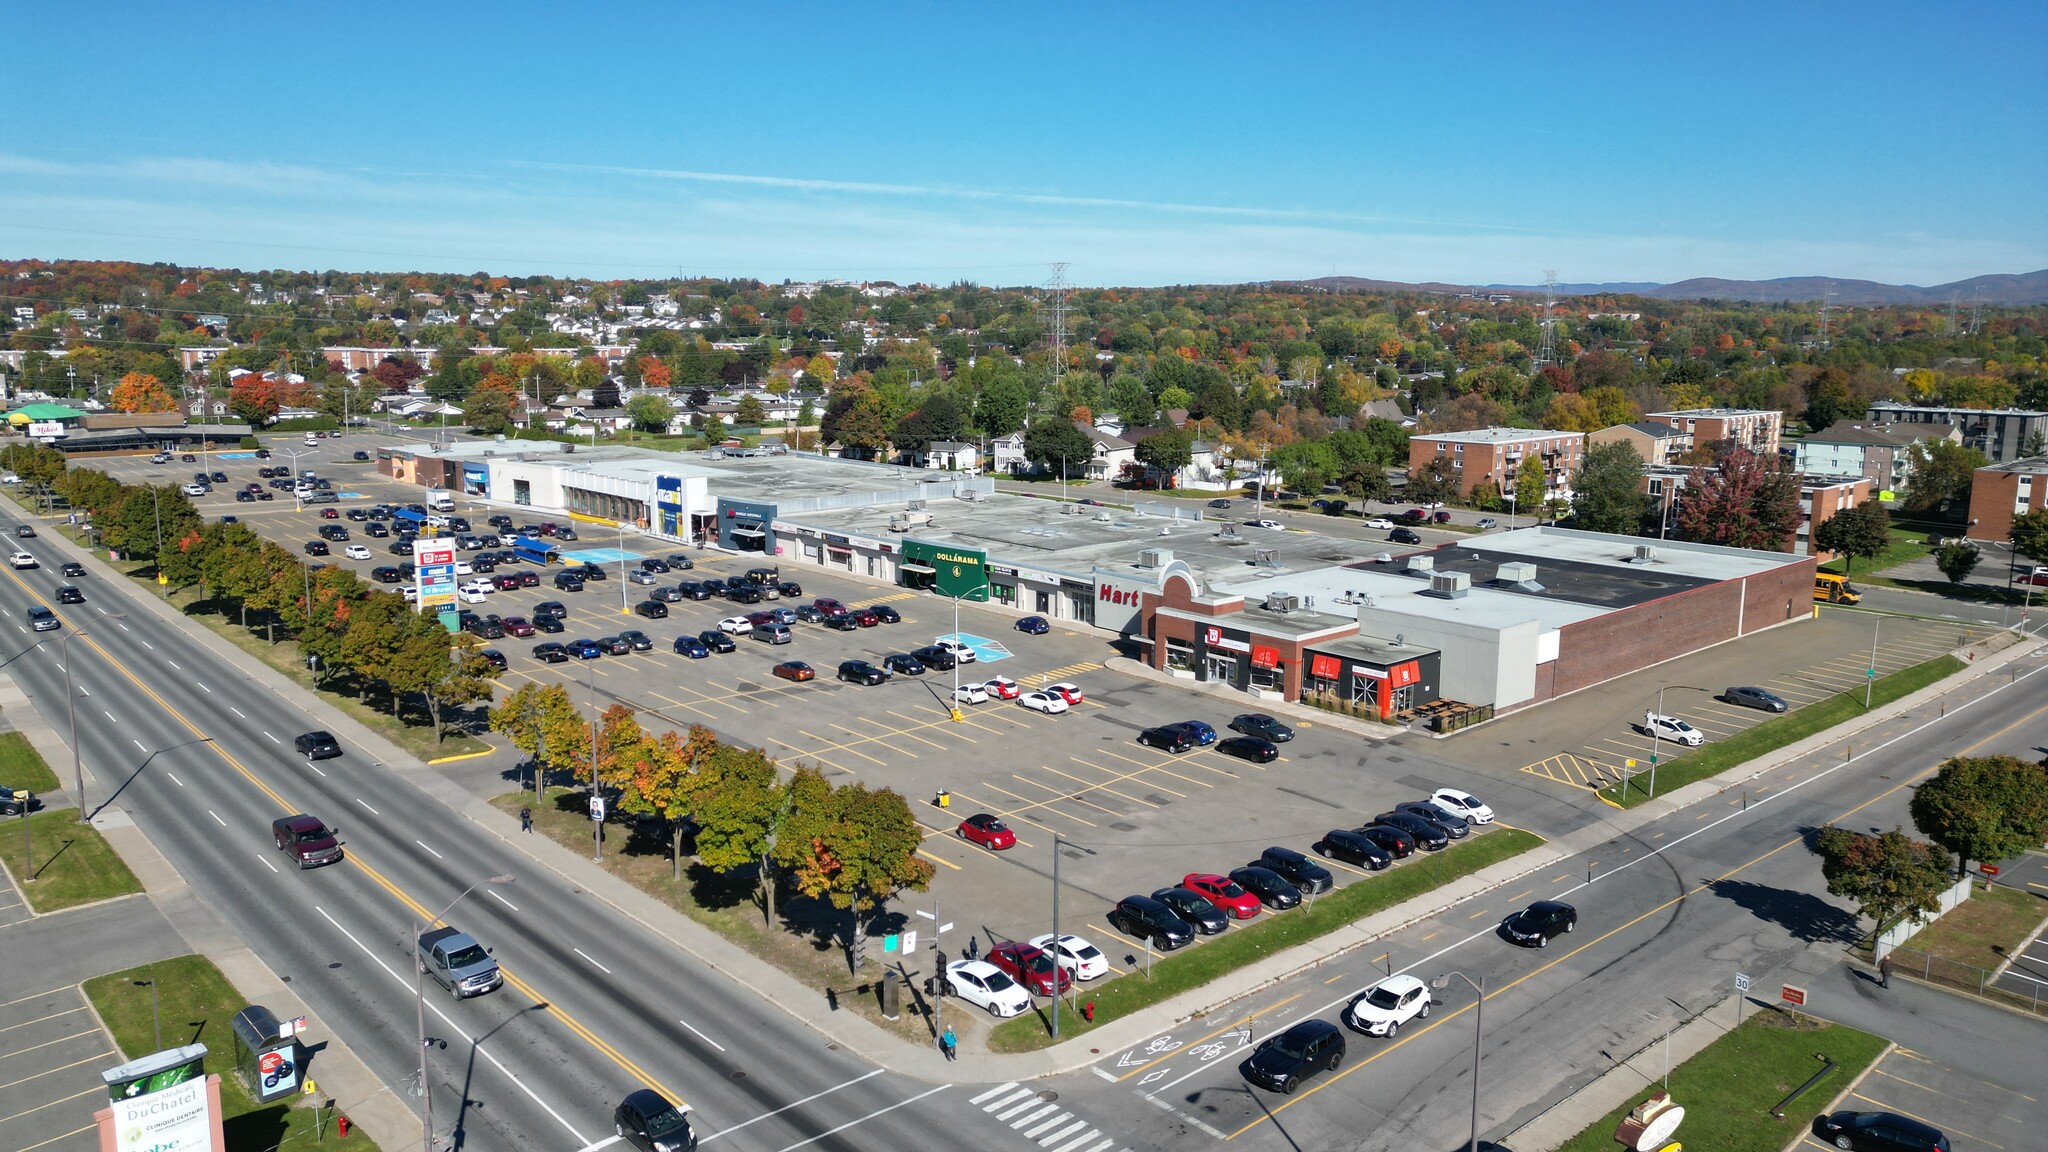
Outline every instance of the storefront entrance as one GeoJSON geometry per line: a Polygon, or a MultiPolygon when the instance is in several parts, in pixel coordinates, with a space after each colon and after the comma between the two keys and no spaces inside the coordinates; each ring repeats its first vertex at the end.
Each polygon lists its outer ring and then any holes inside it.
{"type": "Polygon", "coordinates": [[[1211,682],[1219,682],[1235,686],[1238,658],[1233,653],[1212,651],[1204,654],[1204,671],[1203,680],[1211,682]]]}

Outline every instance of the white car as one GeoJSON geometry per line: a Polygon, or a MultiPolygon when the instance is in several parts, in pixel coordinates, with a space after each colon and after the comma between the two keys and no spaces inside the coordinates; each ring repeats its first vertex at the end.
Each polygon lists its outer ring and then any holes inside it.
{"type": "Polygon", "coordinates": [[[749,618],[742,616],[734,616],[720,620],[717,626],[720,632],[736,636],[751,634],[754,630],[749,618]]]}
{"type": "Polygon", "coordinates": [[[985,687],[979,685],[967,684],[954,689],[952,696],[953,700],[958,703],[973,705],[984,703],[988,700],[988,693],[985,687]]]}
{"type": "Polygon", "coordinates": [[[1002,1018],[1020,1015],[1032,1007],[1031,996],[1023,987],[994,965],[985,961],[969,960],[948,964],[946,976],[953,994],[1002,1018]]]}
{"type": "Polygon", "coordinates": [[[1266,530],[1281,531],[1285,530],[1285,526],[1280,522],[1269,519],[1254,519],[1246,522],[1247,526],[1266,530]]]}
{"type": "Polygon", "coordinates": [[[1704,740],[1703,734],[1688,723],[1674,716],[1646,712],[1644,721],[1636,726],[1643,734],[1692,747],[1698,747],[1704,740]]]}
{"type": "Polygon", "coordinates": [[[1397,526],[1394,521],[1385,517],[1376,517],[1365,521],[1365,527],[1370,529],[1389,530],[1397,526]]]}
{"type": "Polygon", "coordinates": [[[1068,710],[1069,706],[1066,701],[1055,695],[1043,691],[1027,693],[1019,697],[1018,703],[1025,708],[1047,714],[1060,714],[1068,710]]]}
{"type": "Polygon", "coordinates": [[[1493,823],[1494,813],[1490,807],[1471,794],[1457,789],[1445,787],[1434,791],[1427,800],[1429,804],[1448,815],[1461,818],[1474,825],[1483,825],[1493,823]]]}
{"type": "Polygon", "coordinates": [[[522,538],[516,533],[509,531],[498,533],[497,540],[500,546],[507,547],[512,547],[517,545],[522,538]]]}
{"type": "Polygon", "coordinates": [[[474,568],[470,561],[457,559],[454,565],[455,575],[474,575],[474,568]]]}
{"type": "Polygon", "coordinates": [[[1401,1025],[1415,1019],[1428,1018],[1431,1006],[1430,992],[1424,981],[1410,975],[1396,975],[1383,980],[1353,1001],[1347,1010],[1347,1022],[1366,1035],[1392,1037],[1396,1036],[1401,1025]]]}
{"type": "Polygon", "coordinates": [[[360,544],[350,544],[344,550],[344,554],[348,559],[367,560],[372,558],[372,554],[369,548],[360,544]]]}
{"type": "Polygon", "coordinates": [[[11,485],[20,483],[20,479],[18,475],[12,472],[8,472],[0,476],[0,484],[6,484],[11,485]]]}
{"type": "Polygon", "coordinates": [[[485,603],[487,598],[485,593],[465,587],[458,591],[458,598],[462,603],[473,604],[480,604],[485,603]]]}
{"type": "Polygon", "coordinates": [[[1057,940],[1049,933],[1030,939],[1029,944],[1053,955],[1057,963],[1069,969],[1077,980],[1086,981],[1098,978],[1108,973],[1109,967],[1106,956],[1097,948],[1083,938],[1070,934],[1061,935],[1057,940]]]}
{"type": "Polygon", "coordinates": [[[978,657],[973,647],[956,639],[939,638],[935,641],[933,646],[952,655],[958,664],[968,664],[975,663],[978,657]]]}
{"type": "Polygon", "coordinates": [[[407,583],[400,586],[400,593],[403,600],[407,603],[415,603],[418,597],[418,590],[415,584],[407,583]]]}
{"type": "Polygon", "coordinates": [[[38,567],[38,562],[33,555],[25,551],[14,551],[9,560],[14,569],[33,569],[38,567]]]}
{"type": "Polygon", "coordinates": [[[196,497],[206,495],[210,490],[208,486],[196,483],[186,483],[181,489],[182,493],[189,497],[196,497]]]}
{"type": "Polygon", "coordinates": [[[465,593],[474,593],[480,595],[488,595],[494,593],[496,589],[493,583],[487,579],[476,578],[462,584],[460,590],[465,593]]]}

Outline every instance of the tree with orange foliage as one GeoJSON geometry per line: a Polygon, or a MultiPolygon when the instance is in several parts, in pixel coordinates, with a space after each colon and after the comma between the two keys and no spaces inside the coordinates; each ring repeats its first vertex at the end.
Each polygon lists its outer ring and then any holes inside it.
{"type": "Polygon", "coordinates": [[[250,373],[240,378],[230,389],[230,408],[236,416],[259,428],[275,421],[281,406],[275,382],[259,373],[250,373]]]}
{"type": "Polygon", "coordinates": [[[665,389],[669,388],[673,375],[672,369],[657,357],[651,355],[643,358],[640,362],[640,370],[642,382],[646,387],[656,389],[665,389]]]}
{"type": "Polygon", "coordinates": [[[158,378],[150,374],[139,372],[129,372],[123,376],[110,393],[109,404],[115,411],[126,413],[149,413],[173,411],[176,407],[176,401],[158,378]]]}

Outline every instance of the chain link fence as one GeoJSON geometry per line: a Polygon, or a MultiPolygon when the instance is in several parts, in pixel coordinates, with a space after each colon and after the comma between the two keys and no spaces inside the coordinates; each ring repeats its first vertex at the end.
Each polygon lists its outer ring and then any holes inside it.
{"type": "Polygon", "coordinates": [[[2013,1006],[2037,1015],[2048,1016],[2048,984],[2031,981],[1999,981],[1996,971],[1944,958],[1917,949],[1897,948],[1887,953],[1895,974],[1911,976],[2013,1006]],[[2026,992],[2016,991],[2020,987],[2027,988],[2026,992]]]}

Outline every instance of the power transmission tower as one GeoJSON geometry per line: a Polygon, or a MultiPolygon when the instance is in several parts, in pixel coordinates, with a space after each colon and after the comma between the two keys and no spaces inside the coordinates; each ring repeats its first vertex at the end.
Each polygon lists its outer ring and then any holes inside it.
{"type": "Polygon", "coordinates": [[[1819,347],[1824,350],[1829,347],[1828,332],[1829,316],[1832,298],[1834,294],[1832,281],[1825,290],[1819,319],[1819,347]]]}
{"type": "Polygon", "coordinates": [[[1069,303],[1069,287],[1065,277],[1067,262],[1051,262],[1052,276],[1047,286],[1046,299],[1052,312],[1051,348],[1054,394],[1058,394],[1062,384],[1066,361],[1067,319],[1069,303]]]}
{"type": "Polygon", "coordinates": [[[1545,269],[1544,278],[1545,297],[1543,314],[1540,323],[1540,344],[1535,363],[1538,367],[1556,362],[1555,327],[1554,309],[1558,280],[1558,271],[1545,269]]]}
{"type": "Polygon", "coordinates": [[[1974,289],[1971,314],[1969,326],[1969,334],[1975,336],[1979,330],[1982,306],[1981,298],[1974,289]]]}
{"type": "Polygon", "coordinates": [[[1946,334],[1951,337],[1957,336],[1958,328],[1958,311],[1959,293],[1951,293],[1948,306],[1947,317],[1946,334]]]}

